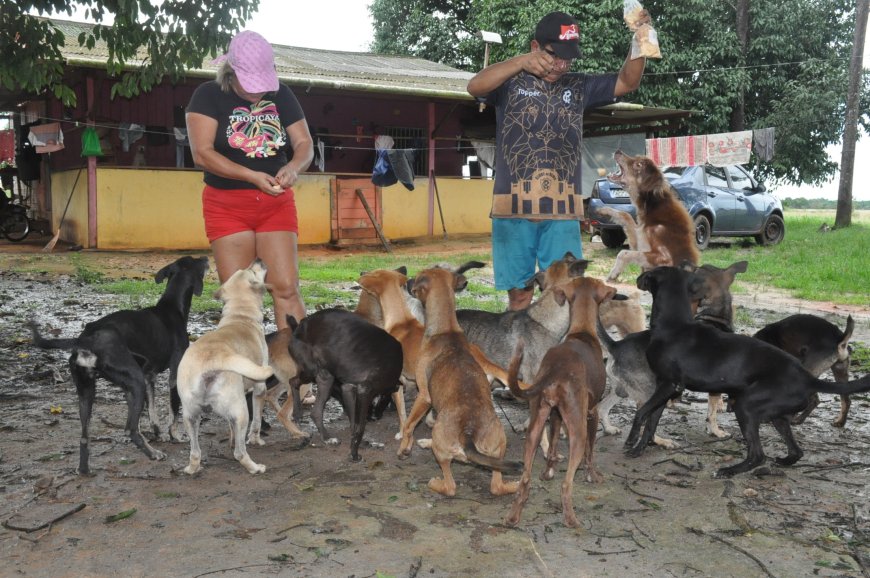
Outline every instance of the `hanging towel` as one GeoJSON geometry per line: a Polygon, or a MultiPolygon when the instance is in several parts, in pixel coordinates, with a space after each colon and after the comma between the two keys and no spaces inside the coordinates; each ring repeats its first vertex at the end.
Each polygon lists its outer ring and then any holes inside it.
{"type": "Polygon", "coordinates": [[[492,141],[486,141],[472,140],[471,143],[480,162],[486,167],[494,170],[495,164],[495,143],[492,141]]]}
{"type": "Polygon", "coordinates": [[[724,133],[707,135],[707,162],[714,166],[723,166],[735,164],[744,164],[749,162],[752,144],[752,130],[738,132],[724,133]]]}
{"type": "Polygon", "coordinates": [[[688,166],[701,165],[706,162],[706,149],[707,137],[703,135],[687,136],[666,138],[646,139],[646,146],[647,156],[651,158],[657,166],[688,166]]]}
{"type": "Polygon", "coordinates": [[[14,129],[0,131],[0,163],[14,164],[15,156],[15,133],[14,129]]]}
{"type": "Polygon", "coordinates": [[[322,139],[318,138],[316,144],[315,148],[314,163],[320,172],[325,172],[325,143],[322,139]]]}
{"type": "Polygon", "coordinates": [[[761,129],[754,130],[752,135],[753,141],[753,150],[761,161],[770,161],[774,158],[775,140],[775,127],[770,127],[761,129]]]}

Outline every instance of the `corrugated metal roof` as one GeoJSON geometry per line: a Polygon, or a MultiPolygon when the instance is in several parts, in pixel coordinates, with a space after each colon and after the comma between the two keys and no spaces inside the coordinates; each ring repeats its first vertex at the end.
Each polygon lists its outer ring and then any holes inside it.
{"type": "MultiPolygon", "coordinates": [[[[279,78],[290,85],[332,88],[392,94],[407,94],[451,99],[472,100],[465,87],[474,74],[416,57],[322,50],[273,44],[279,78]]],[[[67,44],[60,50],[68,62],[83,66],[104,68],[108,57],[108,50],[104,41],[98,41],[93,49],[79,46],[77,39],[80,34],[92,30],[93,24],[52,19],[53,24],[66,35],[67,44]]],[[[189,70],[189,76],[213,76],[217,67],[206,60],[201,69],[189,70]]],[[[141,49],[139,57],[145,58],[148,54],[141,49]]]]}

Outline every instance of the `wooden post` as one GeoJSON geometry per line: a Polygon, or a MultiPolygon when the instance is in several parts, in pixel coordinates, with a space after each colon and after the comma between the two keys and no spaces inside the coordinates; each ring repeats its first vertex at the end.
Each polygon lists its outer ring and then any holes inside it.
{"type": "Polygon", "coordinates": [[[364,195],[362,188],[356,188],[355,192],[372,223],[375,230],[385,249],[388,253],[392,252],[388,242],[383,233],[377,220],[364,195]]]}

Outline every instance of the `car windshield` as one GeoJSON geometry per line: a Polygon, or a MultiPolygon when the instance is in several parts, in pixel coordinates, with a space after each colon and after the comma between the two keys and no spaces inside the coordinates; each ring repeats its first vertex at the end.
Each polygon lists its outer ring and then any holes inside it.
{"type": "Polygon", "coordinates": [[[695,176],[695,171],[691,170],[693,167],[682,167],[672,166],[664,169],[663,172],[664,175],[674,186],[681,183],[690,185],[694,183],[695,176]]]}

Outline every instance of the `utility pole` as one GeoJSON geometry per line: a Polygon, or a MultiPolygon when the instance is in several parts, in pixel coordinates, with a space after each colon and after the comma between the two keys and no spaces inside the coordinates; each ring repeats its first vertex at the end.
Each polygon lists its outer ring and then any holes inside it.
{"type": "Polygon", "coordinates": [[[850,226],[852,209],[852,189],[855,161],[855,147],[857,139],[857,128],[859,100],[863,67],[863,51],[870,8],[870,0],[856,0],[856,18],[854,38],[849,70],[849,82],[846,106],[846,113],[842,152],[840,167],[840,177],[835,227],[842,228],[850,226]]]}

